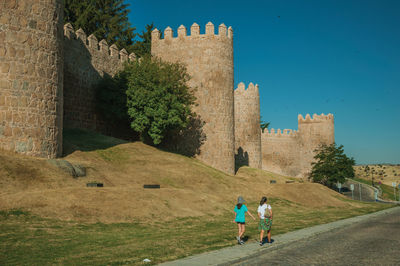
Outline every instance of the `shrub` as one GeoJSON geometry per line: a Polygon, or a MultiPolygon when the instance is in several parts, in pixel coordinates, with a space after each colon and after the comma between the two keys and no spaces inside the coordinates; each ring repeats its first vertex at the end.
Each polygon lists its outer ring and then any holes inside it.
{"type": "Polygon", "coordinates": [[[196,98],[187,83],[190,78],[184,66],[177,63],[170,63],[164,62],[159,59],[146,56],[139,61],[132,62],[126,65],[125,71],[128,73],[127,96],[128,115],[131,117],[131,128],[140,133],[142,140],[156,145],[160,144],[169,131],[186,128],[190,120],[195,115],[191,110],[196,98]]]}

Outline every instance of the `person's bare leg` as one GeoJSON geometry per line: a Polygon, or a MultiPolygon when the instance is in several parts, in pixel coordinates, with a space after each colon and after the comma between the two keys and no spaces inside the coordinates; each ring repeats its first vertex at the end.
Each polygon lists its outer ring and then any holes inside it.
{"type": "Polygon", "coordinates": [[[241,226],[242,228],[240,237],[242,238],[244,234],[245,230],[245,224],[241,224],[241,226]]]}
{"type": "Polygon", "coordinates": [[[268,242],[271,243],[271,232],[269,229],[267,233],[268,242]]]}
{"type": "Polygon", "coordinates": [[[260,242],[263,242],[264,230],[261,230],[260,235],[260,242]]]}
{"type": "Polygon", "coordinates": [[[238,227],[238,236],[240,240],[240,238],[242,233],[241,230],[241,224],[239,223],[237,223],[238,227]]]}

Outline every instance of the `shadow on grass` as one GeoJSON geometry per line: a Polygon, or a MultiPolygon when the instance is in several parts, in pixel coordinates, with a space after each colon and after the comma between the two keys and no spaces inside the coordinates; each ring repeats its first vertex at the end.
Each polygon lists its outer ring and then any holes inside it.
{"type": "MultiPolygon", "coordinates": [[[[162,143],[156,147],[162,150],[182,155],[189,157],[193,157],[200,154],[200,149],[207,139],[207,137],[203,129],[205,123],[200,116],[198,116],[191,119],[186,129],[175,131],[170,131],[165,137],[162,143]]],[[[146,144],[152,145],[150,142],[146,144]]]]}
{"type": "Polygon", "coordinates": [[[81,151],[91,151],[105,149],[121,144],[127,143],[128,141],[107,136],[92,131],[80,129],[64,129],[63,134],[63,156],[66,156],[78,150],[81,151]]]}

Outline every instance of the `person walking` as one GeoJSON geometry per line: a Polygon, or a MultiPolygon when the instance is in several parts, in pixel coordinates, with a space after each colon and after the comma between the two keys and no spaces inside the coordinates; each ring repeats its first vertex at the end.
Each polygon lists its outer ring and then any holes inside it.
{"type": "Polygon", "coordinates": [[[271,240],[271,236],[272,216],[272,210],[271,206],[267,203],[267,197],[263,196],[261,200],[258,209],[258,215],[260,219],[259,225],[260,235],[260,246],[264,245],[263,239],[265,230],[266,232],[267,230],[267,235],[268,243],[272,243],[271,240]]]}
{"type": "Polygon", "coordinates": [[[243,204],[245,201],[242,196],[239,196],[238,199],[237,204],[234,209],[235,215],[235,217],[234,222],[237,223],[238,227],[238,233],[237,240],[240,245],[244,244],[244,242],[242,239],[243,234],[244,236],[245,228],[245,214],[248,213],[255,221],[255,217],[249,212],[247,206],[243,204]]]}

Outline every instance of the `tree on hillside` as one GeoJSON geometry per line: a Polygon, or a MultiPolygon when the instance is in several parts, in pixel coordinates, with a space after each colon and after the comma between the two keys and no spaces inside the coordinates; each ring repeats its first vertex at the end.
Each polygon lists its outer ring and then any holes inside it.
{"type": "Polygon", "coordinates": [[[188,87],[187,83],[190,77],[187,73],[186,69],[182,64],[164,62],[159,59],[146,56],[140,60],[127,64],[126,69],[128,73],[128,80],[127,99],[128,113],[131,119],[131,127],[137,132],[141,133],[141,139],[146,142],[150,142],[156,145],[160,144],[168,132],[186,127],[194,114],[191,109],[195,101],[195,97],[192,90],[188,87]]]}
{"type": "Polygon", "coordinates": [[[136,41],[134,45],[133,46],[133,52],[139,57],[143,57],[149,55],[151,55],[151,34],[154,28],[154,23],[146,25],[145,30],[146,31],[142,31],[142,34],[138,34],[138,35],[141,39],[141,41],[136,41]]]}
{"type": "Polygon", "coordinates": [[[354,171],[355,159],[347,157],[344,151],[343,145],[338,146],[337,147],[335,143],[330,145],[323,145],[315,151],[316,155],[314,156],[315,162],[312,163],[312,170],[309,177],[314,182],[320,183],[327,186],[331,187],[338,182],[344,183],[345,178],[354,178],[354,171]]]}
{"type": "Polygon", "coordinates": [[[135,28],[131,26],[128,20],[128,13],[130,12],[123,0],[65,0],[64,19],[65,23],[71,23],[75,29],[81,28],[88,34],[94,34],[98,40],[105,39],[108,44],[116,44],[119,49],[125,48],[129,53],[133,52],[133,40],[135,36],[135,28]]]}

